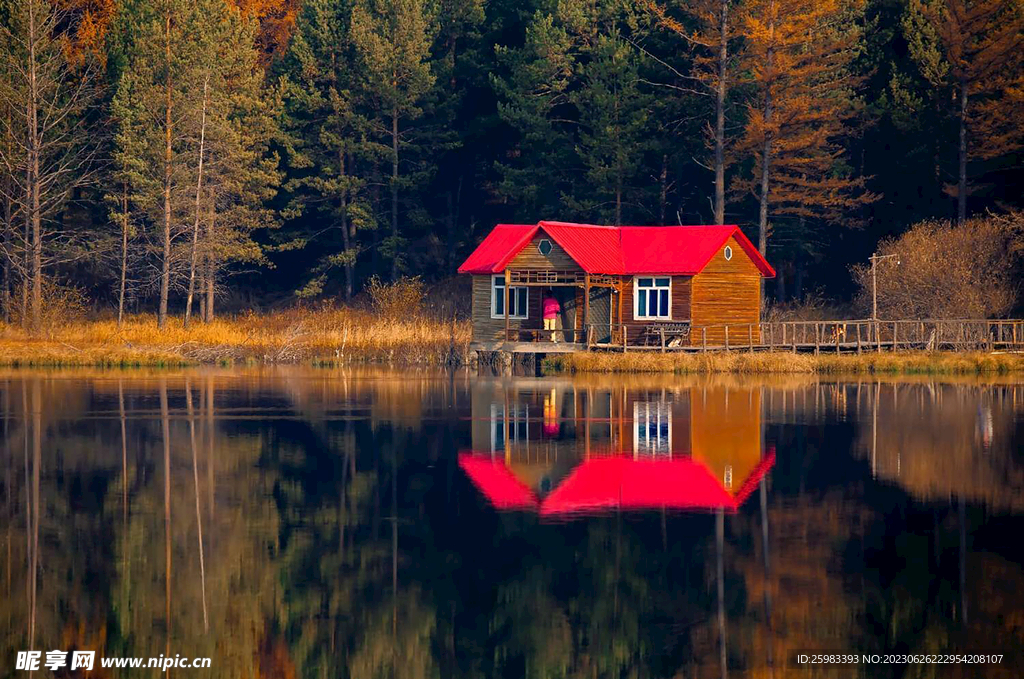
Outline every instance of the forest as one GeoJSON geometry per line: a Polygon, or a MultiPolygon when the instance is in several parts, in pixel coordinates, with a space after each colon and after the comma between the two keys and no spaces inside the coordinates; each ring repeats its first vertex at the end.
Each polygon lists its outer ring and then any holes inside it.
{"type": "Polygon", "coordinates": [[[1024,7],[1016,0],[1,0],[0,5],[0,304],[5,321],[37,329],[51,315],[79,306],[107,316],[154,312],[161,329],[170,317],[211,322],[216,313],[274,309],[308,301],[351,302],[369,283],[414,278],[452,297],[454,268],[494,224],[545,219],[614,224],[737,223],[779,271],[766,293],[778,303],[817,296],[846,301],[856,293],[857,270],[885,239],[897,238],[915,224],[939,221],[951,228],[1020,208],[1024,135],[1024,7]]]}

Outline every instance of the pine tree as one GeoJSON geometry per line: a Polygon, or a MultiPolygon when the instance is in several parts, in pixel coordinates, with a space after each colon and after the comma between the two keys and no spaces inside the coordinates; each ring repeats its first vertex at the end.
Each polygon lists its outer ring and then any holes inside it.
{"type": "Polygon", "coordinates": [[[260,261],[263,253],[250,236],[254,230],[274,225],[263,203],[272,196],[279,179],[269,145],[275,134],[276,114],[271,93],[263,90],[263,75],[257,64],[254,26],[223,0],[141,0],[123,29],[128,35],[117,91],[111,108],[118,129],[114,157],[120,183],[129,188],[126,205],[134,217],[148,225],[159,266],[159,326],[166,324],[171,288],[182,282],[186,296],[185,316],[189,318],[196,287],[204,290],[203,317],[212,320],[217,272],[226,261],[260,261]]]}
{"type": "MultiPolygon", "coordinates": [[[[429,6],[422,0],[359,0],[352,11],[352,35],[359,63],[365,78],[364,85],[373,115],[373,131],[379,143],[387,146],[390,163],[390,235],[381,244],[382,253],[391,260],[391,278],[396,280],[403,267],[403,255],[408,240],[400,234],[400,195],[403,188],[412,189],[424,179],[422,171],[403,171],[402,158],[416,147],[415,130],[409,128],[422,114],[425,98],[436,81],[430,67],[430,50],[436,27],[435,18],[429,6]]],[[[405,216],[414,220],[421,214],[422,205],[406,205],[405,216]]]]}
{"type": "Polygon", "coordinates": [[[581,85],[571,98],[579,112],[579,134],[578,153],[585,171],[586,187],[585,198],[570,202],[577,210],[595,220],[622,225],[624,201],[636,208],[639,202],[640,172],[649,142],[648,111],[651,97],[640,86],[639,55],[615,32],[610,35],[597,36],[587,55],[588,61],[577,68],[581,85]]]}
{"type": "Polygon", "coordinates": [[[360,233],[376,226],[366,190],[369,166],[376,158],[377,146],[371,142],[369,121],[359,106],[363,90],[357,78],[356,54],[351,32],[351,0],[311,0],[304,5],[286,60],[288,124],[291,129],[288,160],[294,174],[287,187],[292,196],[286,216],[296,218],[313,210],[330,221],[330,227],[324,229],[319,223],[301,233],[292,232],[288,241],[280,249],[315,247],[323,254],[312,269],[312,276],[298,293],[306,298],[323,292],[331,271],[339,267],[344,270],[344,298],[351,299],[354,291],[356,266],[362,247],[359,241],[360,233]]]}
{"type": "Polygon", "coordinates": [[[910,0],[903,23],[909,49],[924,76],[933,87],[953,91],[956,98],[958,127],[957,220],[962,224],[967,216],[968,165],[971,156],[992,157],[1007,154],[1020,147],[1019,123],[1020,99],[1014,95],[1020,83],[1020,68],[1024,58],[1024,13],[1018,5],[1004,0],[910,0]]]}
{"type": "Polygon", "coordinates": [[[681,8],[694,19],[697,25],[691,29],[670,15],[666,8],[650,0],[645,0],[646,5],[662,26],[684,39],[688,46],[695,51],[692,75],[686,77],[700,87],[691,91],[714,97],[714,125],[707,126],[712,148],[712,168],[714,175],[713,221],[717,224],[724,224],[725,218],[726,184],[725,180],[726,158],[726,111],[728,100],[729,83],[735,59],[730,47],[735,37],[730,0],[701,0],[691,3],[684,3],[681,8]]]}
{"type": "Polygon", "coordinates": [[[502,119],[518,133],[517,145],[511,159],[498,165],[503,178],[502,193],[517,202],[525,216],[567,211],[573,219],[622,222],[626,208],[633,214],[646,214],[641,188],[648,182],[641,176],[652,130],[649,112],[654,98],[642,87],[642,56],[631,43],[629,31],[635,30],[636,19],[617,2],[586,2],[579,0],[562,0],[546,11],[538,11],[528,27],[523,48],[499,48],[499,60],[508,70],[507,77],[493,77],[502,119]]]}
{"type": "Polygon", "coordinates": [[[524,45],[520,48],[496,47],[498,62],[504,73],[492,75],[492,83],[499,100],[498,107],[500,118],[518,135],[506,157],[495,162],[501,177],[500,192],[505,199],[514,201],[523,220],[533,220],[539,215],[557,214],[563,195],[573,195],[575,159],[573,155],[575,128],[575,120],[565,115],[571,105],[571,88],[576,67],[571,38],[565,28],[557,24],[551,14],[537,12],[526,29],[524,45]]]}
{"type": "Polygon", "coordinates": [[[217,277],[226,263],[234,261],[257,263],[265,261],[262,249],[251,236],[257,230],[276,227],[276,220],[265,205],[275,194],[280,181],[276,157],[268,147],[278,136],[279,105],[277,92],[263,87],[263,71],[258,65],[255,22],[241,15],[222,0],[198,0],[199,14],[216,20],[198,41],[193,76],[199,96],[192,120],[194,194],[184,321],[187,326],[197,285],[205,295],[202,306],[204,321],[213,319],[217,277]]]}

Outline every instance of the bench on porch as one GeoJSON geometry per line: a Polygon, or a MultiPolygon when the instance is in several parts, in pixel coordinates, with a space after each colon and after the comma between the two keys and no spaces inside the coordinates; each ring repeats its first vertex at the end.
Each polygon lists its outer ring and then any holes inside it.
{"type": "Polygon", "coordinates": [[[642,346],[661,346],[663,341],[665,346],[672,347],[681,346],[687,343],[689,339],[691,326],[690,322],[673,322],[648,324],[643,327],[637,341],[642,346]]]}

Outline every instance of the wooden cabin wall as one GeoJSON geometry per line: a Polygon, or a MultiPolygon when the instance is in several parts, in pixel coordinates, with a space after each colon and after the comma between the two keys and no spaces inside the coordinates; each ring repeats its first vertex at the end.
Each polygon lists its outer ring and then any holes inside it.
{"type": "MultiPolygon", "coordinates": [[[[733,237],[717,252],[707,266],[692,279],[692,323],[694,327],[725,324],[740,326],[750,323],[755,324],[753,331],[753,341],[760,342],[760,333],[756,325],[760,319],[760,273],[755,264],[733,237]],[[733,256],[731,260],[725,260],[724,251],[726,246],[732,246],[733,256]]],[[[706,332],[708,345],[718,346],[725,343],[725,328],[708,328],[706,332]]],[[[730,341],[736,344],[747,344],[747,327],[730,328],[730,341]]],[[[697,328],[692,334],[692,345],[699,346],[702,342],[701,331],[697,328]]]]}
{"type": "MultiPolygon", "coordinates": [[[[690,320],[691,314],[692,279],[688,276],[678,276],[672,276],[672,290],[670,303],[672,317],[670,322],[680,322],[690,320]]],[[[624,278],[622,301],[622,323],[627,326],[628,339],[631,343],[636,342],[643,332],[644,326],[660,323],[656,320],[634,320],[634,277],[629,276],[624,278]]],[[[650,277],[646,274],[636,277],[650,277]]],[[[615,337],[617,342],[621,337],[615,337]]]]}
{"type": "MultiPolygon", "coordinates": [[[[491,275],[474,275],[472,289],[472,320],[473,340],[485,342],[504,341],[504,334],[505,322],[504,318],[491,318],[491,291],[492,279],[491,275]]],[[[541,328],[541,300],[543,293],[543,289],[538,287],[531,287],[528,291],[528,319],[522,320],[509,318],[509,328],[541,328]]]]}
{"type": "Polygon", "coordinates": [[[509,262],[508,269],[548,270],[581,271],[580,267],[557,242],[540,229],[535,237],[509,262]],[[548,255],[543,255],[539,249],[539,242],[545,239],[550,241],[552,248],[548,255]]]}

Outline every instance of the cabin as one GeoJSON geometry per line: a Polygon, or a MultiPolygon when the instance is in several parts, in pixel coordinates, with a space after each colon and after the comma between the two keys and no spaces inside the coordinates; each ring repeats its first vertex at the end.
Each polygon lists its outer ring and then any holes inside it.
{"type": "Polygon", "coordinates": [[[570,350],[593,346],[719,346],[728,343],[727,332],[742,332],[744,341],[760,342],[760,279],[774,277],[775,271],[736,225],[660,226],[606,226],[543,221],[535,225],[498,224],[457,270],[472,277],[472,315],[473,349],[529,351],[529,343],[543,343],[547,350],[570,350]],[[544,330],[541,302],[551,295],[561,307],[553,331],[544,330]]]}
{"type": "Polygon", "coordinates": [[[499,509],[537,512],[542,516],[559,516],[587,510],[618,509],[737,510],[775,462],[774,448],[763,443],[761,391],[759,387],[697,384],[669,389],[584,386],[578,381],[517,378],[477,382],[472,392],[472,425],[470,449],[460,452],[459,464],[465,475],[490,504],[499,509]]]}

